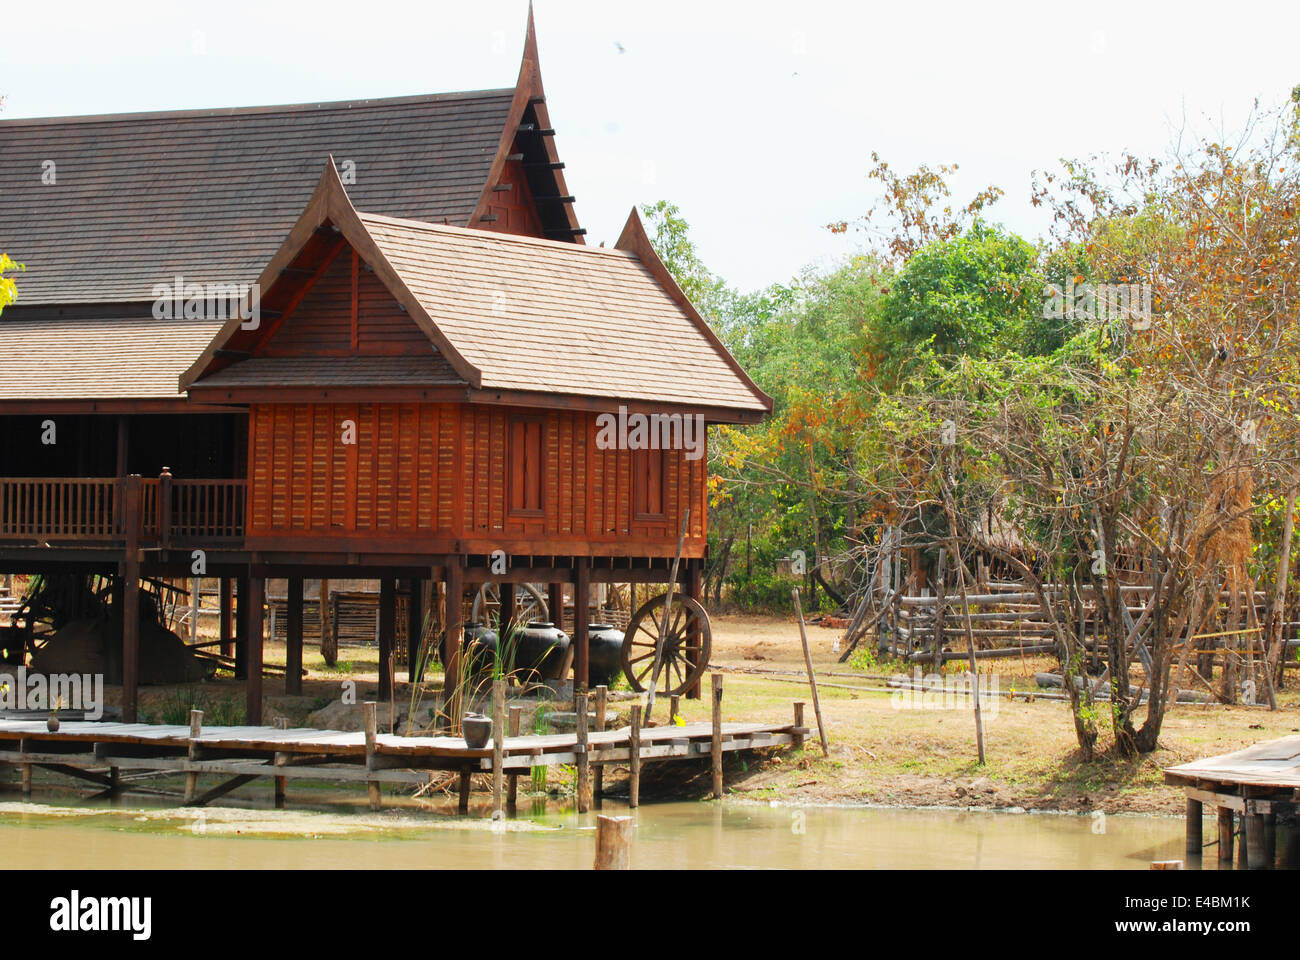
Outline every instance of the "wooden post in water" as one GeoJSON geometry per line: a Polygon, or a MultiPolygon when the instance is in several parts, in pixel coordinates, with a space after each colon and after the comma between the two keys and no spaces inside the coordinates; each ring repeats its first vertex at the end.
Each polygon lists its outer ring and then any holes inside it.
{"type": "Polygon", "coordinates": [[[1232,809],[1225,807],[1218,807],[1217,812],[1218,842],[1218,860],[1220,864],[1231,864],[1233,857],[1234,833],[1234,819],[1232,809]]]}
{"type": "MultiPolygon", "coordinates": [[[[201,734],[202,726],[203,711],[192,709],[190,713],[190,726],[187,755],[188,760],[192,763],[198,760],[199,754],[198,740],[201,734]]],[[[186,803],[192,802],[197,795],[198,773],[189,771],[186,775],[186,781],[184,799],[186,803]]]]}
{"type": "Polygon", "coordinates": [[[1203,847],[1203,805],[1201,801],[1189,797],[1186,802],[1186,852],[1188,856],[1200,857],[1203,847]]]}
{"type": "Polygon", "coordinates": [[[574,694],[576,737],[575,751],[577,755],[577,806],[579,814],[589,812],[591,802],[590,791],[590,764],[588,752],[588,696],[584,689],[574,694]]]}
{"type": "Polygon", "coordinates": [[[492,770],[492,819],[497,820],[503,819],[504,763],[504,747],[506,716],[506,684],[504,679],[495,679],[493,683],[493,709],[492,732],[493,741],[492,770]]]}
{"type": "MultiPolygon", "coordinates": [[[[286,798],[287,778],[282,776],[274,777],[273,800],[275,809],[284,809],[286,798]]],[[[289,758],[289,754],[282,752],[276,752],[273,759],[274,766],[284,766],[289,758]]],[[[283,730],[288,728],[288,720],[283,717],[277,717],[274,723],[275,728],[283,730]]]]}
{"type": "Polygon", "coordinates": [[[1248,849],[1248,869],[1264,869],[1271,865],[1272,859],[1266,852],[1266,845],[1264,815],[1256,812],[1249,812],[1246,816],[1245,833],[1246,845],[1248,849]]]}
{"type": "Polygon", "coordinates": [[[822,716],[816,679],[810,652],[798,589],[795,588],[792,593],[798,620],[804,657],[809,680],[815,715],[817,720],[819,737],[824,756],[829,756],[829,746],[824,722],[822,716]]]}
{"type": "MultiPolygon", "coordinates": [[[[508,707],[508,734],[511,738],[520,736],[523,707],[518,705],[508,707]]],[[[513,809],[517,803],[517,790],[519,774],[515,771],[508,774],[506,807],[513,809]]]]}
{"type": "Polygon", "coordinates": [[[641,769],[641,704],[636,704],[631,707],[631,728],[629,736],[629,808],[636,809],[639,804],[639,793],[641,769]]]}
{"type": "MultiPolygon", "coordinates": [[[[365,736],[365,757],[367,770],[374,770],[375,746],[377,731],[377,705],[375,701],[365,701],[363,705],[363,716],[365,736]]],[[[382,798],[379,781],[369,780],[367,784],[370,808],[373,812],[380,810],[382,806],[382,798]]]]}
{"type": "Polygon", "coordinates": [[[722,714],[723,678],[721,673],[711,673],[712,693],[712,724],[711,757],[713,797],[720,800],[723,796],[722,731],[722,714]]]}
{"type": "Polygon", "coordinates": [[[458,793],[458,812],[463,814],[468,812],[470,795],[472,788],[472,773],[469,767],[463,767],[459,772],[458,793]]]}
{"type": "Polygon", "coordinates": [[[601,815],[597,817],[596,846],[594,870],[630,870],[630,851],[631,841],[636,822],[634,817],[613,817],[601,815]]]}
{"type": "MultiPolygon", "coordinates": [[[[596,732],[603,732],[606,728],[606,722],[608,689],[605,685],[596,686],[595,695],[596,732]]],[[[594,797],[599,801],[603,795],[603,764],[597,764],[595,770],[594,797]]]]}

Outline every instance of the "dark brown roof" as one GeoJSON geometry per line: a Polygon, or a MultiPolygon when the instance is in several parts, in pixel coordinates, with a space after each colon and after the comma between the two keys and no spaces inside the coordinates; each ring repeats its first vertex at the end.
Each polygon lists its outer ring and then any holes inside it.
{"type": "Polygon", "coordinates": [[[218,321],[164,320],[137,317],[96,320],[14,320],[0,317],[0,400],[177,400],[177,378],[222,326],[218,321]]]}
{"type": "Polygon", "coordinates": [[[0,121],[0,249],[26,265],[15,306],[153,300],[152,287],[179,274],[194,282],[251,282],[278,248],[311,195],[323,163],[331,153],[340,167],[353,162],[356,182],[348,186],[365,209],[435,222],[469,223],[489,178],[517,91],[512,89],[296,106],[0,121]],[[54,184],[42,183],[43,162],[53,161],[54,184]]]}

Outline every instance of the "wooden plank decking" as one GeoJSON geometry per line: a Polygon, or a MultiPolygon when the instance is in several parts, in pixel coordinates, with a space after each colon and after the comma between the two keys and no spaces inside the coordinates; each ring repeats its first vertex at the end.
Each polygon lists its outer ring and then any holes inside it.
{"type": "MultiPolygon", "coordinates": [[[[63,722],[57,732],[50,732],[43,720],[0,719],[0,764],[17,765],[23,772],[23,792],[30,793],[32,767],[42,767],[105,786],[116,785],[118,769],[155,770],[193,775],[215,774],[236,778],[316,779],[347,782],[420,784],[428,781],[431,771],[461,771],[463,782],[470,774],[493,771],[493,748],[471,749],[461,737],[417,737],[377,734],[369,756],[365,733],[298,728],[283,729],[258,726],[206,727],[193,739],[188,726],[76,721],[63,722]]],[[[533,767],[577,763],[582,756],[590,764],[627,762],[632,756],[632,729],[628,728],[588,733],[583,747],[577,733],[508,737],[503,742],[501,768],[514,776],[533,767]]],[[[642,761],[710,757],[714,727],[709,721],[641,729],[638,755],[642,761]]],[[[793,724],[723,723],[721,749],[726,752],[801,743],[810,730],[793,724]]],[[[199,804],[224,792],[220,787],[190,801],[199,804]]]]}

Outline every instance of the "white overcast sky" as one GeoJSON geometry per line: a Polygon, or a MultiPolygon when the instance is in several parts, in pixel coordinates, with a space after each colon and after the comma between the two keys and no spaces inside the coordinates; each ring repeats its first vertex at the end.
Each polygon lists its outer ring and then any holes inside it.
{"type": "MultiPolygon", "coordinates": [[[[1028,202],[1031,171],[1102,150],[1162,154],[1185,117],[1196,129],[1239,126],[1256,97],[1276,104],[1300,81],[1300,3],[1230,3],[856,3],[827,0],[725,2],[721,0],[536,0],[542,73],[566,175],[590,243],[615,240],[631,205],[666,198],[683,208],[707,265],[744,289],[787,280],[806,264],[827,262],[852,251],[858,240],[829,235],[822,224],[863,213],[877,193],[866,177],[873,149],[903,173],[923,163],[958,162],[958,198],[992,182],[1007,192],[991,215],[1032,239],[1046,230],[1046,220],[1028,202]]],[[[2,118],[327,101],[512,86],[516,78],[527,10],[526,0],[161,3],[108,2],[12,5],[0,26],[0,94],[7,96],[2,118]]]]}

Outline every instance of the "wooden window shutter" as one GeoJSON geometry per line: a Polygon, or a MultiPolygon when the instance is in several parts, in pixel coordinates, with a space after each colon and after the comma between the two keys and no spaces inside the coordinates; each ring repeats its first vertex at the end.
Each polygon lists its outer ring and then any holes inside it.
{"type": "Polygon", "coordinates": [[[515,516],[544,516],[545,438],[545,419],[537,416],[513,416],[509,424],[509,512],[515,516]]]}

